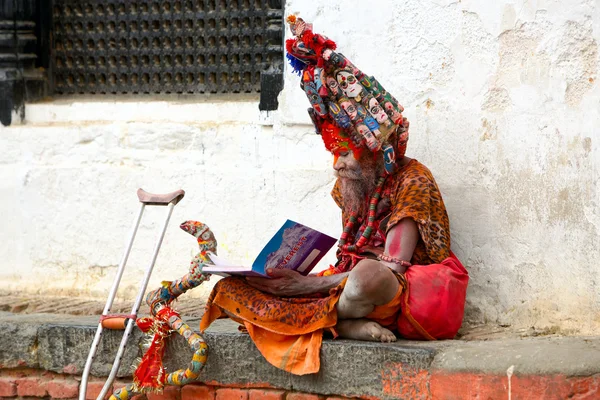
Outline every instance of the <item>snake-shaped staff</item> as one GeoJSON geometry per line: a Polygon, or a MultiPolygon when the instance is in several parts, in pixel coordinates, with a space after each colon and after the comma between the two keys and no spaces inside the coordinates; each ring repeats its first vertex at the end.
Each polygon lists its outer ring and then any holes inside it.
{"type": "Polygon", "coordinates": [[[153,334],[152,342],[134,373],[134,382],[113,392],[109,400],[127,400],[137,393],[162,391],[165,385],[174,385],[179,386],[187,384],[197,379],[207,360],[208,347],[201,335],[197,334],[181,319],[179,314],[171,308],[172,302],[182,294],[208,280],[211,274],[202,273],[203,265],[211,263],[207,253],[216,253],[217,242],[211,230],[201,222],[193,221],[186,221],[179,227],[196,238],[201,251],[191,261],[189,273],[185,275],[179,280],[173,282],[163,281],[161,287],[149,293],[145,301],[149,305],[152,317],[138,319],[137,324],[142,331],[153,334]],[[162,362],[164,352],[165,340],[174,330],[185,338],[194,352],[192,360],[186,369],[181,369],[166,375],[162,362]]]}

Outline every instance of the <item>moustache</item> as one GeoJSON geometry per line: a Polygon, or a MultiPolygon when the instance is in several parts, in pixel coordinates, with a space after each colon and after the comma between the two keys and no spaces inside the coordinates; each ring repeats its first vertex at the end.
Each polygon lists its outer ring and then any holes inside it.
{"type": "Polygon", "coordinates": [[[341,169],[334,172],[334,175],[339,178],[355,180],[359,180],[363,179],[363,176],[361,171],[345,169],[341,169]]]}

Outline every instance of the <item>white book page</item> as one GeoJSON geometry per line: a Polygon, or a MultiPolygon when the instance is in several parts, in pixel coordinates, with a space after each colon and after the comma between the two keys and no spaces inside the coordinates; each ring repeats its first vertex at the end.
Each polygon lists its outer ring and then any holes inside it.
{"type": "MultiPolygon", "coordinates": [[[[215,266],[224,267],[231,267],[246,268],[247,270],[247,267],[237,264],[235,264],[231,262],[212,253],[208,253],[208,256],[215,266]]],[[[207,267],[209,267],[208,264],[207,267]]]]}

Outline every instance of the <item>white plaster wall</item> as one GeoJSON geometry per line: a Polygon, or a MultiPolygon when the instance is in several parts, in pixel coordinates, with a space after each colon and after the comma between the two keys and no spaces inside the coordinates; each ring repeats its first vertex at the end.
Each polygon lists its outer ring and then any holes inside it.
{"type": "MultiPolygon", "coordinates": [[[[468,298],[467,324],[491,323],[521,327],[556,327],[564,333],[590,333],[600,327],[600,235],[599,187],[600,90],[598,83],[600,4],[597,0],[460,1],[380,0],[358,8],[340,0],[317,3],[295,0],[286,2],[287,12],[298,11],[320,31],[338,42],[338,49],[364,71],[374,75],[402,102],[412,126],[408,154],[429,166],[441,187],[451,220],[453,249],[472,274],[468,298]]],[[[337,236],[341,230],[339,214],[328,193],[333,182],[329,158],[309,123],[306,100],[295,75],[288,73],[278,112],[260,116],[255,98],[161,101],[66,101],[27,105],[25,124],[0,129],[0,204],[3,226],[0,236],[0,274],[2,289],[105,296],[136,210],[135,188],[159,192],[186,188],[186,198],[176,207],[151,285],[181,276],[194,249],[194,240],[176,227],[185,218],[206,221],[217,234],[222,254],[239,261],[249,260],[285,218],[292,218],[337,236]]],[[[124,286],[133,290],[149,257],[160,216],[153,212],[142,226],[124,286]]]]}
{"type": "MultiPolygon", "coordinates": [[[[6,289],[49,293],[105,296],[112,282],[135,217],[139,209],[136,193],[138,186],[157,194],[184,188],[187,196],[175,207],[150,286],[159,285],[160,281],[179,278],[186,272],[191,258],[198,250],[195,239],[177,228],[182,221],[193,219],[207,223],[213,230],[220,244],[220,254],[233,261],[251,262],[262,246],[288,217],[337,236],[340,223],[327,192],[334,179],[329,167],[329,156],[319,148],[319,138],[308,125],[282,127],[280,122],[264,124],[273,118],[259,113],[256,97],[224,102],[151,101],[100,102],[92,100],[62,101],[27,106],[27,123],[1,130],[0,145],[3,150],[1,173],[2,207],[6,224],[2,232],[1,268],[2,286],[6,289]]],[[[123,281],[122,296],[134,296],[148,262],[167,210],[163,207],[147,207],[123,281]]],[[[195,290],[196,295],[206,294],[206,290],[195,290]]]]}

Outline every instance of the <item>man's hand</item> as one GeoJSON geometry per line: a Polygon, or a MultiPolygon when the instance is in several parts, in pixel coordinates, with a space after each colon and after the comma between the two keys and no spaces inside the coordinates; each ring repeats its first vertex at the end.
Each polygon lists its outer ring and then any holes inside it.
{"type": "Polygon", "coordinates": [[[268,268],[267,273],[271,278],[246,277],[248,284],[261,291],[282,297],[290,297],[312,293],[312,289],[309,284],[310,278],[306,277],[295,271],[287,269],[276,269],[268,268]]]}

